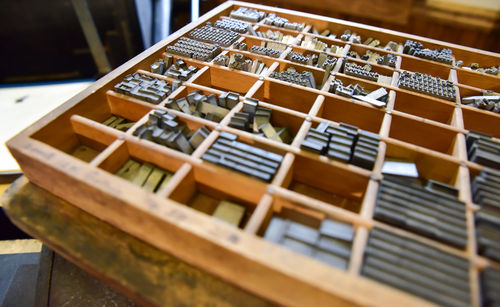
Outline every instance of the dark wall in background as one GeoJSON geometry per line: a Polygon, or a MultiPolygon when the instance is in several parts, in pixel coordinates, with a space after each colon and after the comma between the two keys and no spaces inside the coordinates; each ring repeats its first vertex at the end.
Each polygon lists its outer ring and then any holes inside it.
{"type": "MultiPolygon", "coordinates": [[[[97,70],[76,15],[70,0],[55,0],[47,1],[25,0],[3,1],[0,13],[0,40],[2,44],[0,51],[0,56],[4,64],[0,72],[0,83],[56,80],[78,78],[96,78],[97,70]]],[[[88,4],[107,54],[111,64],[114,68],[142,50],[142,41],[137,24],[134,2],[121,0],[89,0],[88,4]]]]}

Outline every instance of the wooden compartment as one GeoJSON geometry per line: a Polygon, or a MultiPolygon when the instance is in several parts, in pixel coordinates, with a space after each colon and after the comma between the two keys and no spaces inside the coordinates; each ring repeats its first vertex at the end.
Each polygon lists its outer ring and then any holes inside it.
{"type": "Polygon", "coordinates": [[[318,94],[311,91],[305,91],[300,88],[300,86],[291,86],[288,84],[275,79],[266,79],[263,85],[260,86],[254,94],[253,97],[270,104],[300,112],[307,114],[310,112],[317,98],[318,94]]]}
{"type": "Polygon", "coordinates": [[[252,74],[243,74],[238,71],[230,70],[224,67],[221,67],[217,65],[213,65],[203,72],[196,78],[192,82],[192,83],[215,89],[222,91],[232,91],[240,94],[245,95],[254,83],[257,81],[258,77],[252,74]]]}
{"type": "Polygon", "coordinates": [[[467,85],[475,87],[482,89],[489,90],[496,92],[500,92],[500,77],[464,69],[457,69],[457,73],[458,83],[467,85]]]}
{"type": "Polygon", "coordinates": [[[468,130],[472,130],[489,134],[495,137],[500,138],[500,114],[493,113],[489,111],[484,110],[480,110],[476,108],[467,106],[463,106],[461,107],[464,124],[464,128],[468,130]]]}
{"type": "MultiPolygon", "coordinates": [[[[282,33],[284,34],[282,35],[289,35],[295,38],[295,42],[294,43],[295,45],[299,43],[300,42],[298,37],[301,32],[293,30],[282,28],[278,28],[276,27],[263,24],[259,24],[256,30],[254,31],[259,32],[259,31],[264,33],[268,31],[272,31],[274,32],[278,31],[282,33]]],[[[259,38],[261,38],[257,36],[253,36],[259,38]]]]}
{"type": "Polygon", "coordinates": [[[379,133],[383,119],[385,113],[381,110],[361,103],[354,102],[343,97],[326,96],[317,114],[318,120],[324,119],[338,123],[342,122],[356,126],[361,129],[376,133],[379,133]]]}
{"type": "Polygon", "coordinates": [[[451,125],[453,118],[453,114],[455,107],[453,103],[427,96],[421,95],[415,95],[408,91],[396,91],[394,106],[394,110],[432,120],[446,124],[451,125]]]}
{"type": "MultiPolygon", "coordinates": [[[[303,65],[301,64],[288,61],[280,61],[278,66],[275,71],[278,72],[282,72],[287,70],[290,68],[292,68],[296,70],[296,72],[301,73],[308,71],[312,73],[314,78],[316,87],[315,88],[311,87],[307,87],[319,90],[323,89],[322,88],[322,83],[324,79],[325,75],[325,70],[307,65],[303,65]]],[[[299,87],[300,85],[295,84],[299,87]]]]}
{"type": "Polygon", "coordinates": [[[445,64],[429,60],[422,59],[404,54],[406,55],[402,55],[402,59],[400,69],[412,72],[416,72],[425,73],[430,75],[434,77],[438,77],[444,80],[449,80],[451,68],[450,66],[445,64]]]}
{"type": "Polygon", "coordinates": [[[452,155],[457,137],[457,131],[424,121],[415,119],[405,115],[399,115],[393,114],[391,121],[391,125],[389,133],[389,137],[419,146],[446,154],[452,155]]]}
{"type": "Polygon", "coordinates": [[[359,213],[369,178],[355,172],[350,171],[343,163],[331,161],[327,159],[315,159],[311,158],[307,155],[297,154],[282,185],[290,190],[307,196],[333,206],[342,208],[352,212],[359,213]],[[324,176],[316,176],[320,171],[324,176]]]}
{"type": "Polygon", "coordinates": [[[146,147],[142,146],[140,141],[132,139],[124,142],[120,142],[113,151],[99,163],[98,167],[116,176],[116,177],[152,192],[162,192],[171,178],[184,162],[172,156],[168,156],[152,147],[146,147]],[[142,164],[147,164],[165,173],[155,182],[148,182],[149,176],[153,175],[152,171],[148,176],[143,176],[142,184],[136,181],[140,175],[138,172],[126,179],[121,176],[119,172],[122,172],[129,160],[142,164]]]}
{"type": "Polygon", "coordinates": [[[287,144],[291,144],[297,135],[304,121],[306,116],[303,114],[292,112],[286,109],[283,109],[274,105],[263,102],[259,102],[259,106],[264,107],[271,109],[271,118],[270,123],[276,131],[279,128],[288,128],[291,137],[291,141],[287,144]]]}
{"type": "Polygon", "coordinates": [[[219,183],[227,181],[223,177],[226,176],[220,172],[212,171],[206,171],[195,167],[186,173],[177,187],[167,196],[171,199],[212,217],[218,206],[221,201],[228,201],[245,209],[238,227],[244,228],[250,218],[265,190],[258,186],[244,191],[240,188],[246,185],[247,178],[239,176],[232,181],[230,185],[226,184],[222,185],[219,183]]]}
{"type": "Polygon", "coordinates": [[[85,162],[90,162],[101,152],[115,140],[116,135],[104,129],[95,128],[96,123],[86,119],[78,115],[73,115],[68,123],[65,119],[56,120],[35,133],[31,137],[48,145],[59,151],[69,154],[85,162]]]}
{"type": "Polygon", "coordinates": [[[401,146],[392,142],[388,141],[386,146],[385,159],[383,160],[391,159],[395,159],[409,161],[415,163],[420,179],[431,179],[460,188],[462,183],[459,180],[459,169],[460,165],[458,162],[451,159],[447,159],[414,149],[401,146]]]}
{"type": "MultiPolygon", "coordinates": [[[[410,237],[422,243],[453,253],[470,261],[470,306],[480,306],[482,297],[478,275],[483,268],[499,265],[478,255],[475,249],[475,229],[473,215],[476,206],[471,203],[470,179],[477,175],[482,167],[466,160],[465,135],[469,129],[499,136],[500,115],[452,102],[397,88],[395,78],[401,70],[422,72],[451,81],[458,89],[461,98],[482,93],[482,89],[499,92],[499,78],[403,54],[402,45],[408,39],[422,42],[425,48],[450,48],[456,60],[463,60],[466,66],[475,61],[483,67],[500,64],[500,55],[416,36],[340,20],[260,5],[228,1],[121,66],[6,143],[29,180],[111,225],[231,284],[278,305],[327,306],[347,305],[404,306],[425,306],[428,301],[360,276],[363,256],[370,230],[374,226],[410,237]],[[363,102],[329,93],[329,83],[319,89],[309,88],[270,78],[271,73],[293,67],[300,71],[311,70],[318,85],[323,81],[325,70],[286,61],[286,53],[291,51],[312,54],[320,51],[289,44],[279,59],[223,47],[222,52],[230,55],[240,51],[250,58],[263,60],[271,69],[260,76],[192,59],[175,56],[201,69],[166,99],[180,98],[195,90],[208,95],[231,91],[260,100],[262,106],[273,109],[271,124],[288,127],[297,137],[291,145],[285,145],[228,127],[230,115],[242,108],[241,102],[219,124],[170,109],[191,131],[205,125],[211,133],[191,155],[134,136],[133,131],[147,120],[148,112],[166,108],[167,99],[156,105],[114,92],[112,88],[128,74],[139,72],[171,82],[175,80],[148,72],[152,63],[166,54],[165,48],[204,23],[228,18],[230,11],[240,6],[274,13],[293,22],[306,23],[304,31],[295,31],[254,22],[254,29],[279,31],[301,39],[312,37],[325,43],[344,47],[341,58],[351,49],[363,55],[365,50],[398,56],[397,69],[373,64],[373,70],[394,78],[388,86],[343,74],[340,62],[332,71],[327,81],[341,80],[345,86],[358,83],[370,92],[384,86],[390,93],[386,108],[379,109],[363,102]],[[458,189],[460,199],[466,203],[468,242],[465,250],[458,250],[411,232],[377,222],[372,217],[383,161],[389,158],[408,159],[414,161],[421,176],[452,185],[458,189]],[[315,228],[326,218],[347,222],[354,226],[355,234],[347,271],[339,270],[266,241],[262,237],[272,216],[285,217],[315,228]],[[301,150],[299,145],[310,127],[316,127],[322,121],[350,124],[381,136],[374,170],[368,170],[301,150]],[[265,182],[205,161],[201,157],[223,131],[235,134],[240,142],[284,156],[273,180],[265,182]],[[170,181],[160,188],[141,188],[114,175],[130,159],[149,164],[172,174],[170,181]],[[311,34],[312,26],[321,31],[327,28],[340,37],[346,28],[361,36],[362,42],[370,36],[385,44],[389,41],[399,43],[398,51],[390,52],[346,41],[311,34]],[[211,216],[221,200],[240,203],[245,209],[239,228],[216,221],[211,216]],[[122,131],[102,125],[112,114],[137,123],[131,129],[122,131]],[[70,156],[81,144],[93,149],[80,156],[87,164],[70,156]]],[[[250,47],[268,40],[245,34],[239,40],[250,47]]],[[[347,59],[364,66],[366,61],[347,59]]],[[[44,233],[35,233],[37,237],[44,240],[44,233]]],[[[133,297],[140,294],[125,289],[133,297]]]]}

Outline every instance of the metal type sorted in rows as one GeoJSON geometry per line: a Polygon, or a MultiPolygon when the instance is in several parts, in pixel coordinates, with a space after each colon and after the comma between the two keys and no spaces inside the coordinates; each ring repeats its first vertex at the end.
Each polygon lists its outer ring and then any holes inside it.
{"type": "Polygon", "coordinates": [[[364,259],[361,271],[362,275],[423,298],[443,306],[470,306],[471,300],[470,296],[469,273],[470,264],[468,260],[454,255],[433,247],[379,228],[375,226],[370,232],[364,255],[364,259]]]}
{"type": "Polygon", "coordinates": [[[500,172],[485,167],[472,181],[471,185],[473,200],[475,204],[479,205],[479,210],[475,212],[476,238],[478,253],[481,255],[500,262],[500,172]]]}
{"type": "Polygon", "coordinates": [[[204,61],[209,61],[219,54],[222,50],[220,46],[216,44],[211,44],[202,42],[189,38],[185,37],[181,37],[174,44],[166,47],[166,52],[171,53],[177,55],[204,61]]]}
{"type": "Polygon", "coordinates": [[[231,31],[243,34],[249,31],[249,27],[252,25],[246,22],[234,19],[220,19],[215,22],[215,27],[220,28],[231,31]]]}
{"type": "Polygon", "coordinates": [[[447,80],[443,80],[438,77],[432,77],[431,75],[422,73],[416,72],[411,73],[407,71],[403,71],[400,75],[399,80],[399,87],[405,89],[424,94],[447,100],[452,101],[456,101],[456,93],[455,88],[452,81],[447,80]]]}
{"type": "Polygon", "coordinates": [[[496,139],[492,138],[491,135],[475,131],[470,131],[466,136],[466,144],[468,157],[469,161],[470,161],[489,167],[496,169],[500,169],[500,142],[496,139]]]}
{"type": "Polygon", "coordinates": [[[452,50],[448,48],[438,49],[439,48],[433,49],[424,48],[422,43],[410,40],[407,40],[404,45],[403,53],[411,55],[417,57],[434,61],[451,65],[453,62],[453,57],[452,50]]]}
{"type": "Polygon", "coordinates": [[[355,165],[367,169],[372,169],[375,163],[378,152],[380,137],[376,134],[362,130],[358,131],[357,127],[343,123],[336,127],[325,122],[321,122],[316,128],[311,128],[306,135],[305,139],[301,142],[301,149],[322,155],[325,155],[334,160],[355,165]]]}
{"type": "Polygon", "coordinates": [[[227,132],[221,132],[217,140],[201,157],[204,160],[230,169],[267,182],[270,182],[276,173],[284,157],[278,154],[255,147],[242,142],[237,141],[237,136],[227,132]]]}
{"type": "Polygon", "coordinates": [[[283,246],[293,251],[315,259],[322,262],[339,269],[347,270],[351,252],[351,248],[354,236],[354,229],[352,225],[343,222],[326,219],[322,220],[318,229],[290,220],[277,217],[273,217],[270,222],[264,235],[264,239],[283,246]]]}
{"type": "Polygon", "coordinates": [[[239,7],[238,9],[231,11],[230,16],[232,18],[233,18],[250,22],[254,22],[255,23],[260,21],[264,18],[265,18],[266,14],[265,12],[256,10],[251,8],[239,7]]]}
{"type": "Polygon", "coordinates": [[[427,184],[424,186],[417,182],[404,180],[384,175],[384,179],[379,184],[374,215],[375,219],[438,241],[446,244],[465,249],[467,242],[466,208],[464,203],[458,199],[458,190],[452,186],[433,180],[427,180],[427,184]]]}
{"type": "Polygon", "coordinates": [[[240,36],[239,33],[224,29],[213,26],[209,21],[207,24],[202,27],[195,29],[189,33],[189,37],[196,40],[207,43],[216,44],[222,46],[227,47],[234,43],[240,36]]]}

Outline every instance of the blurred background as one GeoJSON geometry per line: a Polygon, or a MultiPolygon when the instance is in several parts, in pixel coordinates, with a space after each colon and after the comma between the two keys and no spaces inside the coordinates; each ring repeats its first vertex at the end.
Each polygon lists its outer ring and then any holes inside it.
{"type": "MultiPolygon", "coordinates": [[[[48,1],[18,0],[4,2],[0,15],[2,24],[0,56],[5,64],[0,72],[0,83],[8,83],[95,78],[118,66],[187,23],[223,2],[214,0],[191,1],[187,0],[58,0],[48,1]]],[[[249,1],[318,14],[424,36],[450,42],[496,52],[500,52],[500,0],[401,0],[397,1],[381,0],[307,0],[249,1]]]]}

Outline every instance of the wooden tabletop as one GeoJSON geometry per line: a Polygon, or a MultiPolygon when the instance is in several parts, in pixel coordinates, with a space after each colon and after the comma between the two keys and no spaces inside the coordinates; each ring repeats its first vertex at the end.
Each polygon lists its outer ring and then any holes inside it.
{"type": "Polygon", "coordinates": [[[196,268],[129,235],[98,219],[29,182],[25,177],[21,177],[11,185],[2,197],[0,201],[9,217],[19,228],[38,239],[64,257],[142,305],[202,305],[225,306],[235,305],[242,306],[264,306],[272,304],[196,268]]]}

